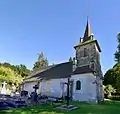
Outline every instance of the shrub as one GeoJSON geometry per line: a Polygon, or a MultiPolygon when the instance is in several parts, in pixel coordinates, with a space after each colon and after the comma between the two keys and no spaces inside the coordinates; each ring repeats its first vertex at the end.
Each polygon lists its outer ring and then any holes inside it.
{"type": "Polygon", "coordinates": [[[108,98],[111,97],[111,94],[116,92],[116,90],[111,86],[113,85],[108,85],[104,86],[104,93],[108,98]]]}

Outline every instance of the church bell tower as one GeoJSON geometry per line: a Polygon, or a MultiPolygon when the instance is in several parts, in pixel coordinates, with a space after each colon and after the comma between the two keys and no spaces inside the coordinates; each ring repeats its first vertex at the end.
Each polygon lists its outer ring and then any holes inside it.
{"type": "Polygon", "coordinates": [[[79,44],[74,47],[76,51],[76,57],[77,63],[77,67],[88,66],[90,67],[88,68],[91,68],[96,74],[97,75],[101,77],[102,73],[101,71],[100,58],[100,54],[101,50],[97,40],[94,39],[94,35],[91,33],[91,29],[89,20],[87,18],[87,22],[85,30],[84,35],[81,39],[80,37],[80,40],[79,44]]]}
{"type": "Polygon", "coordinates": [[[87,22],[84,34],[85,35],[81,38],[80,39],[79,44],[75,46],[74,47],[76,51],[76,57],[75,57],[77,62],[76,65],[76,70],[78,67],[82,67],[91,69],[93,72],[94,77],[95,75],[96,90],[97,96],[96,96],[98,100],[98,101],[102,101],[104,99],[103,88],[102,79],[103,81],[103,76],[100,63],[100,55],[101,49],[98,42],[94,37],[95,36],[91,33],[91,29],[89,20],[87,18],[87,22]]]}

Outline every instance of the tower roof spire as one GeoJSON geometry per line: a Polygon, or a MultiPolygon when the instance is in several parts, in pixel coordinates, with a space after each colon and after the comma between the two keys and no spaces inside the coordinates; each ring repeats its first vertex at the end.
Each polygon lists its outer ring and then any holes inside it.
{"type": "Polygon", "coordinates": [[[90,39],[91,33],[91,29],[89,19],[87,15],[87,22],[85,31],[83,39],[83,41],[86,41],[90,39]]]}

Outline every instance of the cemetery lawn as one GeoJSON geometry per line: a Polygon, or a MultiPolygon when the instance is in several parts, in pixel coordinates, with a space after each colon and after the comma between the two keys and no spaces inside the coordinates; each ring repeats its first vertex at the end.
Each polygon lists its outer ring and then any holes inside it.
{"type": "Polygon", "coordinates": [[[78,108],[78,109],[71,111],[59,110],[55,108],[58,106],[62,104],[46,104],[39,106],[24,108],[18,109],[6,110],[0,111],[0,114],[120,114],[120,101],[106,101],[106,102],[98,104],[91,104],[83,103],[73,102],[70,104],[77,106],[78,108]]]}

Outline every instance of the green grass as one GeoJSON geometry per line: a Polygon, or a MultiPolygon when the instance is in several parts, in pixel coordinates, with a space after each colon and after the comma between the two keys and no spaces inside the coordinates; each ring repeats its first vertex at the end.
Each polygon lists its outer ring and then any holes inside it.
{"type": "Polygon", "coordinates": [[[106,102],[99,104],[89,104],[85,103],[73,102],[70,104],[74,105],[78,107],[78,109],[72,111],[68,111],[56,109],[57,106],[60,105],[62,104],[60,104],[42,105],[40,106],[32,107],[17,109],[10,110],[0,111],[0,114],[120,114],[120,102],[118,101],[106,101],[106,102]]]}

